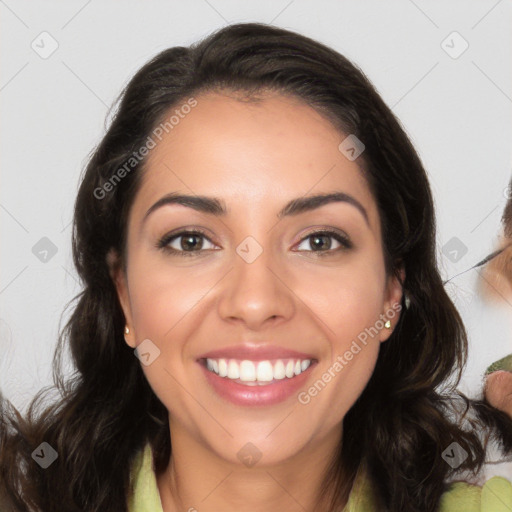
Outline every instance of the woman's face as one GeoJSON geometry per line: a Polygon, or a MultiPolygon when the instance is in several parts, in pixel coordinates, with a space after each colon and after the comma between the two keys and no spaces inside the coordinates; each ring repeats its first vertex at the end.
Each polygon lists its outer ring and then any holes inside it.
{"type": "Polygon", "coordinates": [[[381,343],[388,338],[397,322],[402,289],[395,278],[386,277],[378,211],[356,161],[350,161],[337,147],[346,138],[314,110],[294,98],[269,94],[260,102],[240,101],[226,94],[210,93],[197,96],[197,105],[165,134],[150,153],[143,180],[129,214],[126,271],[114,276],[130,333],[126,335],[127,344],[138,350],[149,385],[169,411],[171,440],[182,439],[223,459],[240,464],[261,457],[258,464],[276,464],[327,445],[331,446],[341,435],[341,420],[362,392],[372,374],[381,343]],[[309,202],[309,197],[342,193],[341,200],[309,202]],[[189,196],[188,205],[172,201],[171,194],[189,196]],[[195,235],[179,233],[197,230],[204,234],[195,235]],[[382,326],[391,317],[391,330],[382,326]]]}

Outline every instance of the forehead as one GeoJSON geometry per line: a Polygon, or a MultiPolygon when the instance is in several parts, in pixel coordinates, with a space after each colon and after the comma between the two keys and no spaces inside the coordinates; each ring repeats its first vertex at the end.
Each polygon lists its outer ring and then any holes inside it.
{"type": "MultiPolygon", "coordinates": [[[[141,185],[133,207],[140,215],[164,194],[176,191],[185,193],[218,197],[234,209],[251,207],[260,212],[280,209],[284,203],[293,198],[336,190],[355,196],[367,209],[372,229],[378,229],[378,216],[375,204],[367,183],[356,161],[350,161],[337,148],[347,135],[342,133],[318,112],[297,98],[275,93],[265,93],[256,101],[250,101],[232,93],[222,92],[209,92],[195,97],[198,104],[167,130],[151,151],[145,165],[141,185]]],[[[169,110],[169,117],[178,109],[178,105],[169,110]]]]}

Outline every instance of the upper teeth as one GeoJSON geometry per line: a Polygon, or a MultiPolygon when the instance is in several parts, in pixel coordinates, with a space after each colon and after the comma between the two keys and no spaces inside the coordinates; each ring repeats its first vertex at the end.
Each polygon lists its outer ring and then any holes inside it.
{"type": "Polygon", "coordinates": [[[292,378],[308,368],[311,363],[310,359],[303,360],[297,359],[276,360],[272,361],[267,360],[255,362],[248,360],[239,361],[231,359],[214,359],[206,358],[206,368],[222,377],[227,377],[228,379],[239,380],[247,382],[269,382],[276,379],[292,378]]]}

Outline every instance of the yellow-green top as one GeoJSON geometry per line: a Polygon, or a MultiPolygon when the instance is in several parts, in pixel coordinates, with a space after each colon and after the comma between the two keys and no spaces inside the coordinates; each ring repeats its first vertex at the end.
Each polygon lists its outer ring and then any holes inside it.
{"type": "MultiPolygon", "coordinates": [[[[487,481],[483,487],[461,482],[452,483],[449,490],[442,495],[440,512],[512,512],[512,482],[503,477],[494,476],[487,481]]],[[[137,458],[132,471],[132,476],[134,484],[134,491],[129,501],[129,512],[163,512],[153,467],[153,460],[151,448],[148,444],[137,458]]],[[[360,474],[356,479],[347,504],[343,512],[376,512],[372,497],[372,492],[369,482],[360,474]]]]}

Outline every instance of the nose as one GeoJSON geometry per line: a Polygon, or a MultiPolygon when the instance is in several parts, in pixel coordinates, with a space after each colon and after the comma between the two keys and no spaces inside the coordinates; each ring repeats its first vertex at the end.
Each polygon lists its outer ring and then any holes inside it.
{"type": "Polygon", "coordinates": [[[284,269],[272,261],[271,252],[264,250],[256,260],[248,264],[239,254],[234,254],[233,261],[234,268],[229,272],[224,281],[218,304],[218,313],[224,321],[244,324],[247,329],[257,331],[265,328],[267,324],[277,325],[291,319],[295,312],[295,296],[287,281],[284,269]]]}

